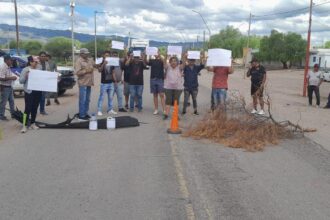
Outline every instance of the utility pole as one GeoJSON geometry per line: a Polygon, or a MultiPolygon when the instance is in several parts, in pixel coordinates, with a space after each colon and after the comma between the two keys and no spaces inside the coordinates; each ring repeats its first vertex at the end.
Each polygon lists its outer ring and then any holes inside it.
{"type": "Polygon", "coordinates": [[[130,31],[128,34],[128,47],[127,45],[128,50],[128,52],[131,46],[131,42],[130,31]]]}
{"type": "Polygon", "coordinates": [[[205,38],[205,29],[203,32],[203,48],[205,52],[206,47],[205,46],[205,41],[206,43],[205,38]]]}
{"type": "Polygon", "coordinates": [[[313,0],[311,0],[310,3],[309,21],[309,26],[308,31],[307,42],[306,53],[305,62],[304,77],[303,92],[303,96],[306,97],[307,83],[307,75],[309,68],[310,50],[311,33],[312,17],[312,12],[313,0]]]}
{"type": "Polygon", "coordinates": [[[72,65],[74,69],[75,59],[75,51],[74,34],[74,10],[75,4],[74,0],[71,0],[70,4],[71,12],[70,17],[71,15],[71,32],[72,48],[72,65]]]}
{"type": "Polygon", "coordinates": [[[249,48],[250,44],[249,46],[250,42],[250,31],[251,29],[252,15],[250,11],[249,21],[248,34],[247,44],[247,48],[249,48]]]}
{"type": "Polygon", "coordinates": [[[196,45],[197,49],[199,47],[198,43],[199,45],[199,35],[197,35],[197,39],[196,43],[197,47],[196,45]]]}
{"type": "Polygon", "coordinates": [[[19,32],[18,19],[17,6],[17,2],[18,1],[14,0],[15,15],[16,31],[16,49],[17,55],[20,55],[19,46],[19,32]]]}
{"type": "Polygon", "coordinates": [[[95,58],[95,62],[97,59],[97,40],[96,31],[97,33],[96,19],[97,11],[94,11],[94,18],[95,32],[95,40],[94,45],[95,49],[94,47],[95,58]]]}

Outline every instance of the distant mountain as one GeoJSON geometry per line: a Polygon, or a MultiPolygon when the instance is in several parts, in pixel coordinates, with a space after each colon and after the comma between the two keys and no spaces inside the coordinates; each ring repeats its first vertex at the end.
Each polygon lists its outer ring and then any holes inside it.
{"type": "MultiPolygon", "coordinates": [[[[20,26],[19,29],[20,34],[20,38],[24,40],[29,39],[36,39],[45,42],[49,39],[55,37],[64,37],[71,38],[71,30],[58,30],[44,29],[25,26],[20,26]]],[[[8,38],[9,40],[15,39],[16,30],[14,25],[0,24],[0,44],[4,44],[8,42],[8,38]]],[[[83,43],[89,42],[94,40],[94,35],[78,33],[75,33],[75,39],[76,39],[83,43]]],[[[197,43],[189,42],[181,42],[177,43],[171,43],[171,45],[180,45],[186,48],[190,48],[194,45],[196,47],[202,47],[202,42],[197,43]]],[[[167,42],[165,42],[150,40],[149,45],[156,47],[167,46],[170,44],[167,42]]],[[[117,37],[113,35],[111,36],[99,35],[96,37],[103,39],[114,39],[117,37]]],[[[120,38],[127,44],[128,42],[128,37],[123,37],[125,38],[120,38]]]]}

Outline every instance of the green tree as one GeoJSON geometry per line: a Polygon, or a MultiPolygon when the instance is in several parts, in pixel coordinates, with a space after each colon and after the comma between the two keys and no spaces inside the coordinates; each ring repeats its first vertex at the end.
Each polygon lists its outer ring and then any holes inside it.
{"type": "Polygon", "coordinates": [[[288,62],[290,65],[294,62],[301,61],[304,56],[305,52],[306,42],[301,35],[294,33],[289,32],[288,34],[281,33],[273,29],[270,36],[265,36],[261,39],[260,44],[260,52],[258,56],[261,60],[272,61],[279,61],[283,64],[283,68],[288,68],[288,62]]]}
{"type": "MultiPolygon", "coordinates": [[[[110,50],[111,46],[111,40],[99,39],[97,39],[97,56],[100,57],[104,52],[105,51],[110,50]]],[[[80,47],[85,48],[87,48],[89,51],[92,57],[96,56],[95,55],[95,41],[92,41],[85,43],[80,47]]]]}
{"type": "MultiPolygon", "coordinates": [[[[9,47],[12,49],[16,49],[17,45],[17,44],[16,40],[11,40],[9,44],[9,47]]],[[[22,48],[23,46],[23,42],[21,41],[19,41],[19,48],[22,48]]]]}
{"type": "Polygon", "coordinates": [[[30,40],[26,41],[23,41],[22,45],[22,49],[25,49],[26,50],[28,54],[35,55],[36,55],[42,50],[43,46],[43,45],[40,41],[34,40],[30,40]]]}
{"type": "MultiPolygon", "coordinates": [[[[72,42],[70,38],[60,37],[56,37],[51,39],[45,44],[45,50],[52,55],[52,56],[57,58],[58,60],[63,61],[67,59],[71,56],[72,52],[72,42]]],[[[77,41],[75,43],[76,47],[78,45],[80,45],[80,43],[81,42],[77,41]]]]}
{"type": "Polygon", "coordinates": [[[330,41],[326,41],[328,42],[325,42],[325,48],[329,49],[330,47],[330,41]]]}

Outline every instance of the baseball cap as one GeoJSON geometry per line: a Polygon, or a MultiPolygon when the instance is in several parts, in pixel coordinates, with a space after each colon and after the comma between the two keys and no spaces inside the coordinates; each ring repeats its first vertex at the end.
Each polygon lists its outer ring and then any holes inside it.
{"type": "Polygon", "coordinates": [[[5,61],[8,60],[12,59],[13,58],[9,55],[4,55],[3,58],[5,61]]]}
{"type": "Polygon", "coordinates": [[[80,50],[80,54],[89,54],[89,50],[86,48],[81,48],[80,50]]]}

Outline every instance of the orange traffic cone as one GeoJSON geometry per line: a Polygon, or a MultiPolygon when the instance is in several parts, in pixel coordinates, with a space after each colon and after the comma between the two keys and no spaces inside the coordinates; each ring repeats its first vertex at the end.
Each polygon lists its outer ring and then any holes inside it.
{"type": "Polygon", "coordinates": [[[175,100],[174,103],[174,107],[172,116],[171,125],[171,127],[166,131],[170,134],[181,134],[182,132],[179,127],[178,122],[178,114],[179,112],[177,100],[175,100]]]}

